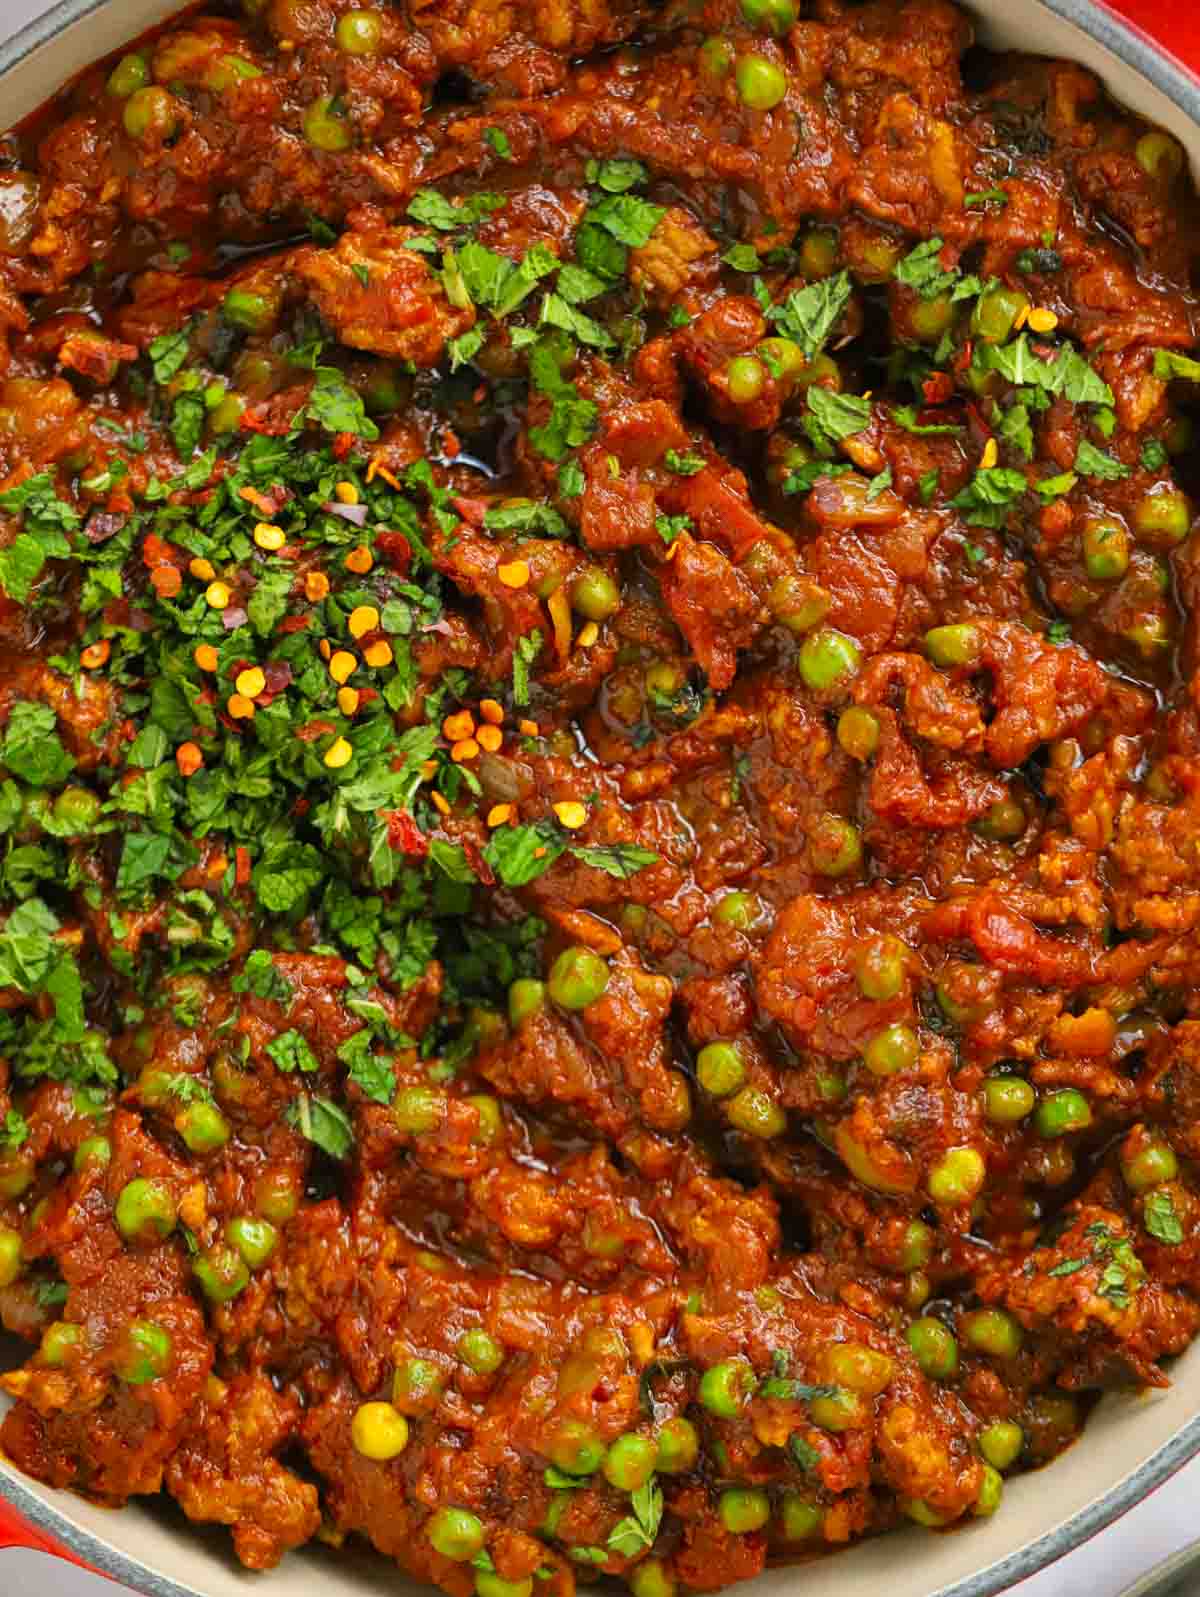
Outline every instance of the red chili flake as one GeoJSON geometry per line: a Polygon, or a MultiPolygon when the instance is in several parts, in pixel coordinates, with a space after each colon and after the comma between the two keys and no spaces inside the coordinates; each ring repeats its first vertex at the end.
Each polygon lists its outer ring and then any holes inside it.
{"type": "Polygon", "coordinates": [[[245,885],[250,881],[251,871],[251,864],[249,850],[243,846],[238,846],[235,853],[236,866],[235,877],[237,885],[245,885]]]}
{"type": "Polygon", "coordinates": [[[953,395],[954,385],[949,373],[937,371],[924,380],[922,386],[925,403],[930,406],[936,406],[946,403],[953,395]]]}
{"type": "Polygon", "coordinates": [[[455,458],[461,451],[461,444],[456,434],[450,429],[446,429],[442,435],[442,450],[445,456],[451,459],[455,458]]]}
{"type": "Polygon", "coordinates": [[[292,634],[305,630],[309,626],[311,618],[309,614],[301,614],[285,617],[278,625],[276,630],[282,634],[292,634]]]}
{"type": "Polygon", "coordinates": [[[301,817],[308,813],[311,806],[311,801],[303,796],[299,796],[294,802],[292,808],[292,812],[296,817],[301,817]]]}
{"type": "Polygon", "coordinates": [[[483,856],[481,849],[474,839],[464,835],[460,840],[465,855],[475,874],[481,883],[486,886],[494,885],[496,879],[494,873],[483,856]]]}
{"type": "Polygon", "coordinates": [[[395,571],[402,574],[407,573],[411,564],[412,552],[410,543],[403,534],[392,530],[383,530],[377,534],[374,546],[376,553],[395,571]]]}
{"type": "Polygon", "coordinates": [[[481,499],[464,496],[455,496],[450,501],[455,510],[470,524],[477,527],[483,525],[488,503],[481,499]]]}
{"type": "Polygon", "coordinates": [[[416,858],[425,858],[429,851],[429,840],[408,811],[403,809],[386,812],[388,831],[388,844],[391,849],[416,858]]]}
{"type": "Polygon", "coordinates": [[[336,435],[332,448],[332,453],[335,459],[344,460],[350,452],[356,441],[356,435],[349,432],[343,432],[336,435]]]}
{"type": "Polygon", "coordinates": [[[336,731],[334,723],[322,719],[318,719],[306,723],[295,730],[294,735],[302,741],[311,742],[323,736],[336,731]]]}

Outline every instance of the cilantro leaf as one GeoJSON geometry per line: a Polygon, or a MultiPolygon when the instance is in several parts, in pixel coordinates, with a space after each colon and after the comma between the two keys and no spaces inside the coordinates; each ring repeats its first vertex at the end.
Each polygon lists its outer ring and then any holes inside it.
{"type": "Polygon", "coordinates": [[[189,351],[190,323],[176,330],[164,333],[152,340],[147,349],[152,362],[154,380],[161,385],[170,381],[186,362],[189,351]]]}
{"type": "Polygon", "coordinates": [[[1177,378],[1200,382],[1200,362],[1172,350],[1157,349],[1154,354],[1153,369],[1154,375],[1165,380],[1177,378]]]}
{"type": "Polygon", "coordinates": [[[939,237],[933,237],[919,244],[896,265],[894,272],[896,280],[915,291],[924,299],[933,299],[950,289],[961,275],[957,268],[944,270],[939,259],[945,242],[939,237]]]}
{"type": "Polygon", "coordinates": [[[548,293],[543,301],[538,323],[559,328],[569,333],[580,342],[591,347],[603,349],[615,347],[615,341],[604,327],[556,293],[548,293]]]}
{"type": "Polygon", "coordinates": [[[734,270],[747,273],[760,271],[761,261],[757,250],[753,245],[745,243],[735,243],[721,255],[720,259],[734,270]]]}
{"type": "Polygon", "coordinates": [[[515,705],[522,706],[528,704],[530,695],[529,668],[541,650],[543,642],[543,636],[540,629],[536,629],[531,633],[516,640],[512,664],[513,697],[515,705]]]}
{"type": "Polygon", "coordinates": [[[657,206],[630,194],[613,194],[591,207],[585,216],[585,220],[601,226],[619,242],[633,248],[644,247],[665,213],[665,207],[657,206]]]}
{"type": "Polygon", "coordinates": [[[589,163],[586,175],[589,182],[594,182],[609,194],[620,194],[646,181],[648,175],[646,167],[639,161],[631,159],[612,159],[597,163],[589,163]]]}
{"type": "Polygon", "coordinates": [[[340,1161],[347,1157],[354,1143],[353,1126],[345,1112],[336,1104],[325,1098],[303,1094],[290,1103],[285,1113],[286,1120],[304,1136],[331,1157],[340,1161]]]}
{"type": "Polygon", "coordinates": [[[1044,359],[1032,349],[1027,335],[1023,331],[1016,340],[1004,345],[977,343],[971,364],[976,371],[996,371],[1016,386],[1031,386],[1050,394],[1060,394],[1073,403],[1113,404],[1112,390],[1080,354],[1069,344],[1060,345],[1049,359],[1044,359]]]}
{"type": "Polygon", "coordinates": [[[500,828],[493,832],[483,850],[484,859],[505,886],[515,887],[527,885],[545,873],[567,849],[567,843],[557,825],[549,820],[500,828]]]}
{"type": "Polygon", "coordinates": [[[633,844],[614,844],[610,845],[570,845],[570,853],[584,864],[600,870],[619,880],[629,880],[642,869],[659,862],[660,856],[653,851],[633,844]]]}
{"type": "Polygon", "coordinates": [[[182,462],[190,461],[198,446],[202,435],[206,417],[206,408],[202,397],[194,393],[186,392],[177,396],[173,406],[170,427],[173,444],[182,462]]]}
{"type": "Polygon", "coordinates": [[[1132,474],[1130,468],[1084,439],[1080,441],[1073,465],[1074,473],[1101,480],[1119,480],[1132,474]]]}
{"type": "Polygon", "coordinates": [[[337,368],[319,366],[316,370],[316,381],[308,399],[306,410],[309,417],[328,432],[335,434],[349,433],[368,441],[376,441],[379,436],[379,428],[366,414],[362,398],[347,382],[344,376],[337,368]]]}
{"type": "Polygon", "coordinates": [[[57,717],[49,706],[22,700],[13,705],[0,749],[0,760],[13,775],[35,787],[44,788],[62,785],[75,767],[75,759],[66,752],[56,733],[57,717]]]}
{"type": "Polygon", "coordinates": [[[968,524],[997,528],[1003,526],[1012,505],[1027,489],[1026,479],[1020,471],[1004,467],[979,468],[970,483],[949,501],[953,507],[962,511],[968,524]]]}
{"type": "Polygon", "coordinates": [[[506,161],[510,161],[514,158],[508,135],[501,128],[494,126],[489,126],[484,131],[484,139],[500,158],[506,161]]]}
{"type": "Polygon", "coordinates": [[[806,362],[811,362],[820,351],[848,305],[851,295],[850,273],[844,270],[833,276],[815,281],[801,290],[793,291],[782,305],[774,306],[767,314],[769,319],[777,323],[785,334],[801,347],[806,362]]]}
{"type": "Polygon", "coordinates": [[[1184,1235],[1182,1226],[1177,1215],[1171,1193],[1163,1188],[1148,1194],[1143,1205],[1143,1222],[1148,1233],[1166,1245],[1176,1246],[1182,1243],[1184,1235]]]}
{"type": "Polygon", "coordinates": [[[319,1062],[303,1035],[293,1028],[274,1038],[266,1047],[266,1052],[281,1072],[290,1073],[294,1071],[313,1072],[319,1068],[319,1062]]]}
{"type": "Polygon", "coordinates": [[[914,435],[926,436],[933,435],[961,435],[965,429],[960,425],[946,423],[924,424],[917,421],[918,411],[914,405],[900,405],[891,407],[890,413],[893,420],[906,431],[914,435]]]}
{"type": "Polygon", "coordinates": [[[869,400],[852,394],[836,393],[826,388],[812,385],[807,392],[807,410],[803,418],[803,424],[819,448],[829,449],[834,444],[861,431],[869,424],[871,417],[871,404],[869,400]]]}

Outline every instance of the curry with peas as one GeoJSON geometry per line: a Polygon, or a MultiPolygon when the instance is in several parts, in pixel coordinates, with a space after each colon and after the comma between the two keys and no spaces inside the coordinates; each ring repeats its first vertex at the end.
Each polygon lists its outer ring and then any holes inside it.
{"type": "Polygon", "coordinates": [[[985,53],[946,0],[427,0],[356,10],[334,0],[247,0],[244,10],[194,11],[83,76],[0,149],[0,1318],[29,1355],[4,1376],[3,1452],[33,1476],[108,1504],[166,1491],[191,1520],[227,1524],[242,1564],[264,1570],[310,1539],[358,1538],[453,1597],[570,1597],[575,1584],[615,1575],[639,1597],[711,1590],[909,1520],[940,1528],[997,1510],[1006,1473],[1046,1463],[1076,1437],[1098,1392],[1157,1385],[1200,1326],[1200,678],[1195,480],[1198,212],[1179,144],[1123,111],[1075,64],[985,53]]]}

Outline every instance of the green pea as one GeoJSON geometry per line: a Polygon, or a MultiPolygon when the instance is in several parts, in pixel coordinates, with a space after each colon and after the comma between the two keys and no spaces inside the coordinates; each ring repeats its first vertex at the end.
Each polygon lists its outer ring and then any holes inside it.
{"type": "Polygon", "coordinates": [[[838,1387],[834,1392],[812,1398],[809,1403],[809,1412],[813,1422],[821,1428],[838,1434],[862,1426],[866,1418],[865,1406],[857,1394],[838,1387]]]}
{"type": "Polygon", "coordinates": [[[984,1463],[979,1493],[972,1511],[976,1517],[986,1517],[992,1515],[998,1508],[1003,1491],[1003,1480],[999,1473],[990,1464],[984,1463]]]}
{"type": "Polygon", "coordinates": [[[115,1210],[117,1228],[126,1239],[153,1238],[160,1239],[166,1236],[174,1229],[177,1214],[175,1202],[168,1187],[162,1181],[140,1177],[132,1180],[125,1185],[118,1197],[115,1210]]]}
{"type": "Polygon", "coordinates": [[[654,1558],[642,1559],[628,1571],[625,1578],[634,1597],[675,1597],[677,1584],[668,1566],[661,1560],[654,1558]]]}
{"type": "Polygon", "coordinates": [[[246,408],[246,400],[236,393],[227,393],[209,414],[207,425],[211,434],[216,437],[226,436],[237,431],[246,408]]]}
{"type": "Polygon", "coordinates": [[[698,52],[701,71],[709,77],[720,80],[728,76],[734,65],[734,50],[727,40],[718,36],[711,36],[702,43],[698,52]]]}
{"type": "Polygon", "coordinates": [[[978,659],[982,646],[982,639],[978,628],[967,622],[934,627],[925,633],[924,642],[927,653],[934,664],[944,668],[971,665],[978,659]]]}
{"type": "Polygon", "coordinates": [[[954,1335],[938,1320],[932,1317],[925,1317],[912,1322],[906,1333],[906,1339],[919,1368],[929,1379],[946,1380],[956,1373],[958,1366],[958,1346],[954,1335]]]}
{"type": "Polygon", "coordinates": [[[102,806],[102,800],[88,789],[77,786],[68,786],[58,795],[53,804],[53,817],[58,826],[76,835],[90,831],[98,819],[102,806]]]}
{"type": "Polygon", "coordinates": [[[947,1518],[935,1510],[927,1503],[920,1499],[902,1499],[900,1505],[904,1513],[916,1523],[929,1528],[941,1528],[948,1523],[947,1518]]]}
{"type": "Polygon", "coordinates": [[[439,1554],[457,1562],[467,1562],[481,1551],[486,1539],[484,1526],[477,1516],[464,1509],[452,1507],[442,1507],[428,1521],[427,1531],[430,1542],[439,1554]]]}
{"type": "MultiPolygon", "coordinates": [[[[806,365],[803,349],[790,338],[776,336],[761,340],[757,347],[758,353],[776,378],[782,381],[791,381],[806,365]]],[[[793,443],[788,448],[781,462],[789,470],[808,463],[813,457],[813,451],[803,444],[793,443]]]]}
{"type": "Polygon", "coordinates": [[[974,1311],[963,1316],[960,1322],[960,1329],[963,1339],[977,1351],[997,1358],[1010,1359],[1016,1357],[1022,1347],[1023,1333],[1017,1321],[1004,1310],[989,1308],[974,1311]]]}
{"type": "Polygon", "coordinates": [[[832,1345],[825,1354],[824,1363],[830,1381],[859,1396],[877,1396],[891,1383],[895,1369],[894,1359],[860,1342],[845,1342],[832,1345]]]}
{"type": "Polygon", "coordinates": [[[475,1574],[475,1591],[478,1597],[532,1597],[534,1581],[532,1576],[516,1580],[507,1580],[492,1572],[478,1570],[475,1574]]]}
{"type": "Polygon", "coordinates": [[[889,281],[903,254],[902,246],[894,239],[880,233],[860,241],[855,268],[858,275],[865,280],[883,282],[889,281]]]}
{"type": "Polygon", "coordinates": [[[716,1417],[730,1419],[738,1416],[757,1387],[758,1382],[752,1367],[745,1361],[736,1359],[723,1361],[708,1368],[702,1376],[698,1390],[698,1398],[701,1405],[716,1417]]]}
{"type": "Polygon", "coordinates": [[[1027,294],[1000,286],[985,292],[977,301],[971,319],[971,331],[986,342],[1001,343],[1008,338],[1020,314],[1029,308],[1030,303],[1027,294]]]}
{"type": "Polygon", "coordinates": [[[82,1339],[81,1327],[73,1322],[57,1321],[48,1326],[43,1334],[39,1351],[42,1362],[49,1367],[60,1367],[66,1363],[71,1353],[80,1346],[82,1339]]]}
{"type": "Polygon", "coordinates": [[[841,749],[852,758],[864,762],[872,757],[877,750],[880,736],[880,727],[878,719],[871,711],[860,706],[851,706],[842,712],[837,723],[836,736],[841,749]]]}
{"type": "Polygon", "coordinates": [[[608,985],[609,971],[607,962],[587,947],[575,946],[565,950],[556,958],[549,972],[547,987],[550,998],[561,1007],[570,1010],[582,1010],[601,997],[608,985]]]}
{"type": "Polygon", "coordinates": [[[800,271],[809,279],[829,277],[836,269],[839,257],[839,238],[837,232],[829,228],[815,227],[806,230],[798,245],[800,271]]]}
{"type": "Polygon", "coordinates": [[[656,1468],[657,1450],[655,1442],[648,1437],[634,1434],[626,1434],[616,1439],[605,1456],[601,1468],[604,1475],[611,1485],[621,1490],[632,1492],[649,1480],[656,1468]]]}
{"type": "Polygon", "coordinates": [[[127,99],[138,90],[147,86],[150,82],[150,69],[146,58],[142,54],[133,53],[123,56],[113,69],[107,81],[107,92],[116,98],[127,99]]]}
{"type": "Polygon", "coordinates": [[[982,1019],[990,1006],[986,999],[972,993],[969,985],[977,973],[977,968],[957,960],[947,967],[942,979],[935,985],[935,993],[939,1006],[946,1017],[960,1027],[967,1027],[982,1019]]]}
{"type": "Polygon", "coordinates": [[[901,1023],[894,1023],[873,1034],[865,1046],[863,1056],[864,1063],[872,1074],[884,1077],[912,1068],[917,1064],[920,1054],[919,1040],[912,1028],[901,1023]]]}
{"type": "Polygon", "coordinates": [[[1024,1434],[1020,1426],[1012,1422],[998,1421],[985,1428],[980,1434],[978,1440],[980,1451],[985,1460],[997,1470],[1002,1470],[1011,1466],[1019,1457],[1024,1445],[1024,1434]]]}
{"type": "Polygon", "coordinates": [[[430,1087],[409,1087],[398,1092],[391,1108],[394,1123],[401,1132],[411,1135],[422,1135],[434,1131],[443,1123],[447,1108],[446,1093],[430,1087]]]}
{"type": "Polygon", "coordinates": [[[1164,1141],[1153,1140],[1146,1143],[1131,1157],[1121,1156],[1122,1175],[1132,1191],[1140,1192],[1175,1179],[1178,1174],[1178,1160],[1172,1148],[1164,1141]]]}
{"type": "Polygon", "coordinates": [[[444,1388],[444,1377],[440,1368],[431,1361],[411,1356],[397,1366],[393,1376],[391,1400],[397,1410],[410,1416],[426,1412],[437,1406],[444,1388]]]}
{"type": "Polygon", "coordinates": [[[761,1089],[746,1085],[727,1101],[726,1113],[730,1124],[747,1135],[763,1139],[771,1139],[781,1134],[786,1128],[786,1115],[770,1095],[761,1089]]]}
{"type": "Polygon", "coordinates": [[[605,1460],[605,1445],[595,1428],[580,1419],[568,1418],[562,1420],[546,1445],[546,1455],[556,1467],[568,1474],[580,1476],[592,1475],[605,1460]]]}
{"type": "Polygon", "coordinates": [[[19,1232],[7,1227],[0,1227],[0,1287],[10,1286],[18,1279],[22,1270],[22,1240],[19,1232]]]}
{"type": "Polygon", "coordinates": [[[1086,1097],[1076,1089],[1063,1089],[1043,1097],[1037,1108],[1034,1122],[1039,1135],[1048,1138],[1055,1138],[1084,1129],[1092,1124],[1092,1112],[1086,1097]]]}
{"type": "Polygon", "coordinates": [[[776,621],[797,635],[809,632],[827,613],[833,600],[827,590],[805,575],[797,573],[788,573],[779,577],[772,585],[766,597],[767,608],[776,621]]]}
{"type": "Polygon", "coordinates": [[[725,895],[712,910],[712,918],[714,922],[741,930],[749,930],[755,925],[762,912],[761,902],[753,892],[736,890],[725,895]]]}
{"type": "Polygon", "coordinates": [[[254,333],[266,332],[274,323],[276,315],[276,305],[265,295],[247,290],[235,288],[226,293],[221,305],[221,312],[226,321],[238,328],[254,333]]]}
{"type": "Polygon", "coordinates": [[[481,1328],[465,1331],[456,1344],[456,1350],[461,1360],[476,1374],[492,1374],[501,1367],[505,1356],[503,1348],[490,1334],[481,1328]]]}
{"type": "Polygon", "coordinates": [[[713,1042],[702,1048],[696,1059],[697,1077],[702,1088],[716,1097],[727,1097],[744,1085],[746,1071],[736,1044],[725,1042],[713,1042]]]}
{"type": "Polygon", "coordinates": [[[809,838],[810,859],[813,869],[820,874],[836,879],[855,871],[862,865],[863,849],[859,830],[853,823],[839,816],[827,814],[819,819],[809,838]]]}
{"type": "Polygon", "coordinates": [[[121,1380],[130,1385],[146,1384],[167,1374],[170,1369],[173,1345],[170,1333],[155,1321],[135,1318],[127,1327],[120,1343],[115,1364],[116,1373],[121,1380]]]}
{"type": "Polygon", "coordinates": [[[378,53],[381,45],[383,32],[382,18],[376,10],[353,10],[343,14],[337,25],[335,37],[338,48],[350,55],[362,55],[378,53]]]}
{"type": "Polygon", "coordinates": [[[570,601],[573,609],[588,620],[600,623],[612,616],[620,608],[620,589],[609,573],[599,566],[587,566],[575,577],[570,590],[570,601]]]}
{"type": "Polygon", "coordinates": [[[934,1230],[926,1223],[918,1219],[913,1219],[906,1226],[900,1253],[900,1268],[907,1272],[921,1269],[928,1264],[932,1256],[935,1238],[934,1230]]]}
{"type": "Polygon", "coordinates": [[[700,1442],[696,1427],[685,1416],[675,1416],[664,1423],[657,1435],[656,1469],[665,1474],[687,1473],[695,1468],[699,1456],[700,1442]]]}
{"type": "Polygon", "coordinates": [[[1027,817],[1021,805],[1012,799],[1002,799],[993,803],[976,824],[979,833],[990,840],[1001,841],[1012,841],[1022,836],[1027,824],[1027,817]]]}
{"type": "Polygon", "coordinates": [[[32,1156],[26,1154],[12,1153],[0,1161],[0,1198],[16,1198],[25,1193],[35,1180],[36,1166],[32,1156]]]}
{"type": "Polygon", "coordinates": [[[227,1303],[240,1294],[249,1283],[249,1273],[245,1262],[234,1248],[222,1244],[194,1260],[192,1270],[205,1296],[215,1303],[227,1303]]]}
{"type": "Polygon", "coordinates": [[[782,1533],[786,1541],[795,1542],[807,1540],[817,1535],[824,1521],[824,1510],[812,1501],[795,1492],[784,1493],[780,1506],[780,1518],[782,1533]]]}
{"type": "Polygon", "coordinates": [[[177,103],[164,87],[146,86],[135,90],[125,102],[122,119],[125,130],[132,139],[141,140],[151,133],[164,141],[178,129],[179,116],[177,103]]]}
{"type": "Polygon", "coordinates": [[[844,1076],[835,1069],[826,1067],[818,1070],[815,1075],[814,1080],[818,1092],[822,1099],[831,1103],[841,1102],[846,1096],[848,1089],[844,1076]]]}
{"type": "Polygon", "coordinates": [[[256,1270],[262,1268],[272,1256],[278,1241],[278,1233],[274,1225],[265,1220],[246,1216],[239,1216],[230,1220],[225,1227],[225,1236],[250,1268],[256,1270]]]}
{"type": "Polygon", "coordinates": [[[986,1166],[982,1155],[969,1145],[950,1149],[937,1161],[929,1172],[927,1190],[936,1203],[957,1206],[971,1202],[983,1185],[986,1173],[986,1166]]]}
{"type": "Polygon", "coordinates": [[[1126,574],[1130,561],[1130,538],[1123,524],[1111,521],[1091,520],[1086,523],[1082,538],[1085,567],[1089,576],[1095,580],[1112,581],[1126,574]]]}
{"type": "Polygon", "coordinates": [[[299,1205],[298,1180],[296,1173],[283,1169],[265,1171],[258,1179],[255,1185],[255,1209],[260,1216],[276,1225],[285,1224],[295,1216],[299,1205]]]}
{"type": "Polygon", "coordinates": [[[766,28],[778,36],[787,32],[795,24],[797,13],[793,0],[741,0],[742,13],[749,26],[756,28],[766,28]]]}
{"type": "Polygon", "coordinates": [[[867,998],[880,1001],[892,1000],[903,990],[910,951],[899,938],[889,933],[870,941],[859,951],[855,961],[855,973],[860,992],[867,998]]]}
{"type": "Polygon", "coordinates": [[[191,1152],[200,1153],[213,1151],[223,1146],[229,1140],[231,1129],[228,1121],[214,1105],[202,1102],[190,1104],[175,1117],[175,1127],[191,1152]]]}
{"type": "Polygon", "coordinates": [[[932,1284],[929,1277],[922,1269],[910,1271],[905,1280],[904,1291],[904,1303],[906,1308],[915,1313],[925,1305],[932,1293],[932,1284]]]}
{"type": "Polygon", "coordinates": [[[1161,484],[1138,500],[1133,511],[1134,529],[1141,539],[1152,547],[1171,547],[1186,539],[1191,526],[1192,512],[1189,500],[1183,492],[1161,484]]]}
{"type": "Polygon", "coordinates": [[[1016,1076],[996,1076],[988,1079],[984,1085],[984,1104],[986,1118],[997,1123],[1012,1123],[1023,1119],[1033,1112],[1036,1102],[1036,1092],[1029,1083],[1016,1076]]]}
{"type": "Polygon", "coordinates": [[[352,131],[344,118],[333,111],[333,97],[325,95],[313,102],[304,113],[302,125],[305,137],[313,147],[327,153],[339,153],[349,148],[352,142],[352,131]]]}
{"type": "Polygon", "coordinates": [[[1145,616],[1122,629],[1120,635],[1137,649],[1144,658],[1148,659],[1170,646],[1172,640],[1170,622],[1166,616],[1160,614],[1145,616]]]}
{"type": "Polygon", "coordinates": [[[737,405],[750,404],[760,396],[766,383],[766,370],[761,361],[753,356],[745,355],[730,359],[725,372],[727,390],[730,400],[737,405]]]}
{"type": "Polygon", "coordinates": [[[110,1163],[112,1155],[111,1142],[104,1136],[87,1137],[77,1145],[73,1158],[73,1168],[77,1173],[89,1168],[103,1169],[110,1163]]]}
{"type": "Polygon", "coordinates": [[[519,978],[510,985],[508,993],[508,1010],[510,1020],[513,1026],[519,1026],[523,1020],[543,1010],[546,999],[546,989],[543,981],[527,978],[519,978]]]}
{"type": "Polygon", "coordinates": [[[1169,185],[1180,175],[1184,165],[1184,153],[1178,141],[1160,129],[1144,134],[1138,141],[1135,147],[1136,160],[1146,174],[1169,185]]]}
{"type": "Polygon", "coordinates": [[[770,1516],[770,1503],[767,1493],[759,1489],[743,1488],[731,1488],[722,1492],[718,1501],[718,1513],[724,1528],[732,1534],[746,1534],[759,1529],[766,1524],[770,1516]]]}
{"type": "Polygon", "coordinates": [[[955,318],[955,305],[947,292],[927,299],[920,299],[911,305],[908,311],[908,326],[914,338],[923,343],[937,343],[949,329],[955,318]]]}
{"type": "Polygon", "coordinates": [[[815,691],[826,692],[842,685],[856,675],[861,665],[862,656],[860,647],[853,639],[831,628],[822,628],[806,637],[799,654],[799,668],[803,681],[815,691]]]}
{"type": "Polygon", "coordinates": [[[738,95],[744,105],[757,111],[769,111],[786,97],[788,85],[785,73],[775,62],[763,56],[752,53],[739,57],[735,70],[735,83],[738,95]]]}
{"type": "Polygon", "coordinates": [[[647,667],[644,677],[647,692],[653,700],[668,704],[676,698],[686,681],[686,674],[677,663],[665,661],[656,661],[647,667]]]}

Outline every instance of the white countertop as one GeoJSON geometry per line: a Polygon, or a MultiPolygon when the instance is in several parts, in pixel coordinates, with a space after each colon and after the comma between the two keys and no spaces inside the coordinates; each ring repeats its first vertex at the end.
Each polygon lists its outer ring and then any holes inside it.
{"type": "MultiPolygon", "coordinates": [[[[1136,1578],[1200,1535],[1200,1458],[1114,1526],[1049,1569],[1014,1588],[1014,1597],[1118,1597],[1136,1578]]],[[[124,1589],[40,1554],[18,1551],[0,1551],[0,1597],[125,1597],[124,1589]]],[[[0,40],[9,36],[48,7],[45,0],[0,0],[0,40]]],[[[1048,1491],[1053,1489],[1053,1469],[1044,1475],[1048,1491]]],[[[812,1597],[819,1597],[814,1580],[812,1597]]]]}

